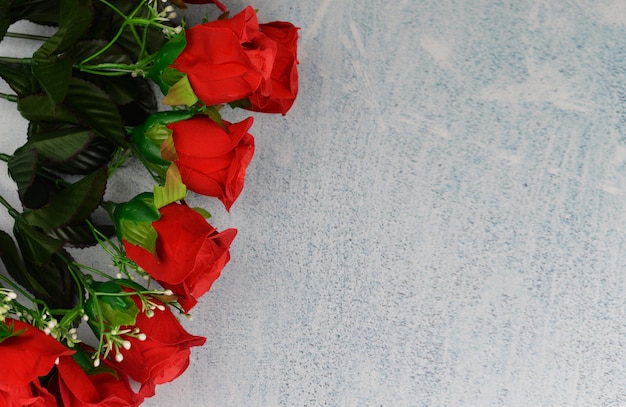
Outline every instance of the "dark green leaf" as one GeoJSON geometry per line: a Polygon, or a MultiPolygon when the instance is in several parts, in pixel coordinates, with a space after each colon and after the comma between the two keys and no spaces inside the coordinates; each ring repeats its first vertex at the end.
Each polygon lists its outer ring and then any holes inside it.
{"type": "Polygon", "coordinates": [[[14,234],[17,240],[23,255],[25,261],[30,260],[34,264],[39,266],[44,265],[50,262],[52,254],[58,250],[63,246],[63,242],[57,239],[52,238],[41,232],[31,225],[22,217],[17,217],[14,227],[14,234]]]}
{"type": "Polygon", "coordinates": [[[61,122],[71,124],[82,124],[73,112],[69,111],[67,107],[61,104],[55,105],[47,95],[43,94],[38,94],[25,97],[20,99],[17,106],[18,110],[24,118],[30,121],[57,122],[61,122]]]}
{"type": "Polygon", "coordinates": [[[93,17],[93,13],[90,0],[60,0],[59,24],[59,28],[56,33],[41,46],[34,54],[34,59],[43,60],[47,59],[53,55],[62,51],[69,47],[78,41],[83,33],[89,28],[93,17]]]}
{"type": "Polygon", "coordinates": [[[58,25],[59,17],[59,10],[60,4],[59,0],[12,0],[11,15],[12,22],[23,20],[27,20],[38,24],[47,25],[58,25]]]}
{"type": "Polygon", "coordinates": [[[106,187],[107,175],[107,171],[105,167],[87,176],[52,196],[48,204],[41,208],[36,210],[25,212],[23,216],[31,225],[39,227],[46,231],[53,229],[72,223],[76,223],[85,219],[95,210],[102,199],[106,187]]]}
{"type": "MultiPolygon", "coordinates": [[[[67,245],[80,248],[92,246],[98,243],[86,221],[65,226],[50,231],[50,235],[58,239],[65,241],[67,245]]],[[[115,235],[115,228],[111,225],[94,225],[101,233],[108,237],[111,237],[115,235]]]]}
{"type": "Polygon", "coordinates": [[[0,0],[0,41],[4,37],[11,23],[10,11],[11,5],[11,0],[0,0]]]}
{"type": "Polygon", "coordinates": [[[68,174],[88,174],[96,170],[109,162],[116,147],[113,143],[105,139],[98,137],[89,142],[83,150],[77,155],[73,157],[68,161],[53,165],[52,168],[56,171],[68,174]]]}
{"type": "Polygon", "coordinates": [[[8,163],[8,170],[11,177],[17,184],[20,197],[22,198],[26,192],[33,184],[37,168],[37,153],[35,150],[27,149],[18,149],[14,154],[8,163]]]}
{"type": "Polygon", "coordinates": [[[22,64],[4,62],[0,62],[0,75],[8,84],[15,93],[21,98],[35,94],[41,91],[40,85],[32,74],[30,66],[22,64]]]}
{"type": "Polygon", "coordinates": [[[85,149],[88,143],[93,139],[94,135],[87,129],[76,127],[71,127],[56,131],[37,135],[37,140],[28,142],[23,148],[31,148],[38,151],[40,157],[55,162],[64,162],[75,156],[85,149]]]}
{"type": "Polygon", "coordinates": [[[31,68],[33,74],[54,104],[58,104],[65,96],[69,86],[69,82],[72,75],[72,64],[68,58],[52,58],[50,59],[35,59],[31,68]]]}
{"type": "Polygon", "coordinates": [[[21,275],[25,273],[25,268],[18,251],[16,246],[13,240],[8,233],[0,230],[0,257],[10,275],[18,274],[21,275]]]}
{"type": "Polygon", "coordinates": [[[119,145],[124,145],[125,141],[125,129],[118,109],[106,93],[91,83],[81,80],[73,78],[70,82],[70,86],[65,99],[64,105],[68,107],[80,119],[82,123],[89,126],[99,135],[119,145]]]}

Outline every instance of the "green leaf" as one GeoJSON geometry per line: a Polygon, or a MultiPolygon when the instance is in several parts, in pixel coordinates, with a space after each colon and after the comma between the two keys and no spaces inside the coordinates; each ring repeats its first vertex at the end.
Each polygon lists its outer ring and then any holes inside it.
{"type": "Polygon", "coordinates": [[[78,41],[82,35],[90,26],[93,16],[93,12],[90,0],[60,0],[59,24],[59,28],[56,33],[43,44],[34,54],[34,58],[41,60],[47,59],[51,56],[64,50],[78,41]]]}
{"type": "Polygon", "coordinates": [[[67,161],[51,166],[56,171],[71,174],[88,174],[109,163],[116,147],[113,143],[108,140],[98,137],[87,143],[84,149],[67,161]]]}
{"type": "Polygon", "coordinates": [[[0,77],[6,81],[11,88],[20,98],[40,92],[41,89],[39,84],[32,74],[30,66],[22,64],[4,62],[0,62],[0,77]]]}
{"type": "MultiPolygon", "coordinates": [[[[98,242],[86,221],[68,225],[51,230],[49,233],[52,237],[65,241],[67,245],[80,248],[92,246],[98,244],[98,242]]],[[[115,228],[111,225],[93,225],[97,229],[107,237],[111,237],[115,235],[115,228]]]]}
{"type": "Polygon", "coordinates": [[[75,284],[67,263],[72,261],[71,256],[65,250],[61,249],[52,254],[50,261],[42,265],[37,265],[22,251],[28,273],[26,276],[29,284],[24,286],[39,299],[44,300],[51,309],[71,309],[77,304],[78,298],[78,288],[75,284]]]}
{"type": "Polygon", "coordinates": [[[25,273],[25,268],[15,244],[13,240],[8,233],[0,230],[0,257],[10,275],[20,274],[21,275],[25,273]]]}
{"type": "Polygon", "coordinates": [[[37,153],[35,150],[27,149],[17,149],[8,163],[8,170],[11,177],[17,184],[20,197],[22,197],[34,182],[35,176],[37,169],[37,153]]]}
{"type": "Polygon", "coordinates": [[[0,0],[0,41],[2,40],[12,22],[10,17],[11,5],[11,0],[0,0]]]}
{"type": "Polygon", "coordinates": [[[27,20],[39,24],[51,26],[55,26],[58,25],[59,19],[59,0],[12,0],[11,15],[12,22],[23,20],[27,20]]]}
{"type": "Polygon", "coordinates": [[[119,145],[125,145],[125,134],[126,134],[119,110],[106,93],[94,85],[86,81],[72,78],[70,84],[64,103],[80,120],[84,124],[90,127],[99,135],[119,145]]]}
{"type": "Polygon", "coordinates": [[[40,157],[43,157],[54,162],[64,162],[75,156],[85,149],[88,143],[93,139],[94,135],[87,129],[80,127],[71,127],[47,133],[40,133],[36,136],[36,140],[31,141],[24,145],[24,148],[31,148],[37,150],[40,157]]]}
{"type": "Polygon", "coordinates": [[[14,227],[14,235],[17,239],[25,261],[30,260],[34,265],[41,266],[50,262],[52,256],[56,251],[60,250],[63,245],[62,241],[52,238],[41,232],[31,225],[22,217],[17,217],[14,227]]]}
{"type": "Polygon", "coordinates": [[[72,75],[72,64],[68,58],[51,58],[49,59],[34,59],[34,63],[31,67],[33,75],[37,80],[55,105],[62,101],[68,91],[70,79],[72,75]]]}
{"type": "Polygon", "coordinates": [[[36,210],[26,212],[22,215],[31,225],[39,227],[46,231],[48,231],[70,223],[76,223],[84,220],[95,210],[101,201],[106,187],[107,177],[107,169],[104,167],[99,170],[87,176],[52,196],[48,204],[41,208],[36,210]]]}
{"type": "Polygon", "coordinates": [[[22,98],[18,101],[17,108],[21,115],[26,119],[30,121],[55,122],[59,122],[71,124],[81,124],[81,123],[75,114],[62,104],[55,104],[46,94],[37,94],[35,95],[27,96],[22,98]]]}

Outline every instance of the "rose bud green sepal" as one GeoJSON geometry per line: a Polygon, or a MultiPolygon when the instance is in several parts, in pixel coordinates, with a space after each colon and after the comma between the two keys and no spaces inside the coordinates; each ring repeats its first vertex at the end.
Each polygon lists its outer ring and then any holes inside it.
{"type": "Polygon", "coordinates": [[[162,157],[161,145],[172,136],[172,132],[167,125],[172,123],[191,118],[194,114],[194,111],[183,110],[181,111],[167,111],[154,113],[141,125],[134,128],[132,134],[133,142],[142,156],[147,161],[155,167],[151,168],[155,170],[164,177],[171,161],[162,157]]]}
{"type": "Polygon", "coordinates": [[[159,219],[161,215],[154,203],[154,194],[146,192],[138,195],[126,203],[116,204],[111,212],[119,239],[143,248],[154,255],[156,258],[156,241],[158,236],[157,232],[152,225],[153,222],[159,219]]]}
{"type": "Polygon", "coordinates": [[[198,102],[198,98],[192,88],[187,75],[172,67],[174,60],[179,56],[186,46],[185,32],[184,31],[172,37],[159,51],[151,68],[146,72],[146,76],[153,80],[159,87],[165,96],[163,103],[168,105],[177,106],[181,105],[192,106],[198,102]]]}

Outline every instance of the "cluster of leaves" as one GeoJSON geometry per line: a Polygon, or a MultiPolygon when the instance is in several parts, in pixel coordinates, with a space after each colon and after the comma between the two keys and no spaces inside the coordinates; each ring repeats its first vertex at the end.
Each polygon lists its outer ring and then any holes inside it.
{"type": "MultiPolygon", "coordinates": [[[[71,258],[65,247],[69,245],[83,247],[97,243],[90,227],[92,213],[102,202],[109,174],[123,161],[128,128],[143,123],[149,115],[157,110],[157,104],[150,86],[144,78],[97,75],[79,67],[87,61],[91,65],[133,64],[147,54],[156,52],[167,39],[155,27],[127,24],[127,16],[142,17],[144,0],[0,0],[0,39],[4,39],[10,25],[19,20],[27,20],[37,24],[57,27],[56,33],[46,40],[31,57],[20,59],[0,58],[0,75],[15,93],[14,100],[21,115],[29,122],[26,143],[17,149],[13,155],[4,157],[8,162],[9,174],[16,183],[23,213],[11,213],[16,219],[13,232],[18,246],[7,233],[0,231],[0,255],[12,277],[38,299],[45,301],[52,308],[71,309],[81,297],[68,266],[71,258]]],[[[98,229],[107,236],[115,232],[112,225],[98,225],[98,229]]]]}

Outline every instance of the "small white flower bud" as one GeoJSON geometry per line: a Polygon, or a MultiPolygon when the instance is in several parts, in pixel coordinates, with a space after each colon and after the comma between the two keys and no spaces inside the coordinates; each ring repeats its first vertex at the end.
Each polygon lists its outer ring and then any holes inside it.
{"type": "Polygon", "coordinates": [[[97,368],[98,366],[99,368],[100,363],[100,359],[98,358],[96,358],[93,363],[93,366],[97,368]]]}
{"type": "Polygon", "coordinates": [[[123,348],[127,350],[129,350],[131,347],[131,342],[127,340],[124,340],[122,343],[123,348]]]}
{"type": "Polygon", "coordinates": [[[115,356],[115,360],[118,362],[122,362],[124,358],[122,354],[119,351],[115,356]]]}
{"type": "Polygon", "coordinates": [[[88,321],[89,320],[89,316],[86,314],[84,314],[82,318],[84,321],[88,321]]]}
{"type": "Polygon", "coordinates": [[[167,290],[164,290],[163,295],[169,296],[173,295],[173,291],[169,289],[165,289],[167,290]]]}

